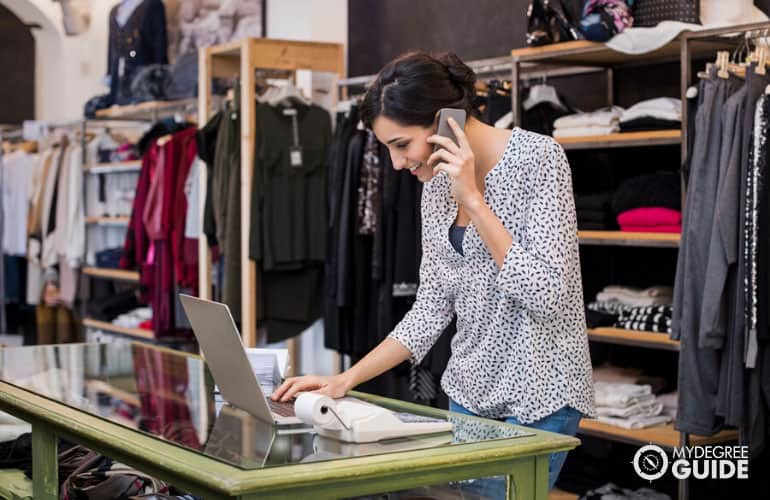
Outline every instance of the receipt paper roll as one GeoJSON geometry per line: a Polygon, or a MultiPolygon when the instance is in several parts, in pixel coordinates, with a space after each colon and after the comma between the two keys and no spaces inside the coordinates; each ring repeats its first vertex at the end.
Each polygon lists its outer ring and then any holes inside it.
{"type": "Polygon", "coordinates": [[[338,430],[344,428],[334,413],[337,413],[335,401],[327,396],[308,392],[300,394],[295,401],[294,408],[296,416],[306,424],[320,427],[331,430],[338,430]]]}

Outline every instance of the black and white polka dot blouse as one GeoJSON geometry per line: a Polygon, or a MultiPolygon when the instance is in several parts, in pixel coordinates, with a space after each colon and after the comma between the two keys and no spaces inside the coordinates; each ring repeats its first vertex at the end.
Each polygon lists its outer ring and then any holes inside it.
{"type": "Polygon", "coordinates": [[[452,353],[442,380],[442,387],[449,397],[471,411],[490,418],[515,417],[522,423],[534,422],[568,405],[588,416],[594,416],[594,395],[582,296],[575,211],[569,166],[563,150],[552,138],[515,128],[502,157],[485,178],[485,201],[514,238],[500,270],[473,224],[467,227],[462,245],[463,256],[453,248],[449,239],[449,230],[457,216],[457,206],[450,194],[450,178],[443,172],[425,184],[422,197],[423,249],[419,287],[415,304],[390,335],[404,345],[419,363],[456,313],[457,333],[452,342],[452,353]]]}

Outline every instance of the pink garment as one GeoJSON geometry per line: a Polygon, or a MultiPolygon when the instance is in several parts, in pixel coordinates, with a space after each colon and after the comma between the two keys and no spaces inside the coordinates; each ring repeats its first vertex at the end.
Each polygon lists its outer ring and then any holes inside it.
{"type": "Polygon", "coordinates": [[[623,226],[672,226],[681,225],[682,220],[680,211],[662,207],[644,207],[629,210],[621,213],[617,216],[618,225],[623,226]]]}
{"type": "Polygon", "coordinates": [[[165,156],[163,146],[159,146],[159,152],[156,167],[153,175],[150,181],[150,185],[146,203],[143,213],[142,220],[151,241],[165,238],[165,229],[162,217],[163,191],[163,186],[165,171],[165,156]]]}
{"type": "Polygon", "coordinates": [[[626,226],[620,225],[621,231],[628,232],[642,232],[673,233],[681,233],[682,225],[669,225],[647,226],[626,226]]]}

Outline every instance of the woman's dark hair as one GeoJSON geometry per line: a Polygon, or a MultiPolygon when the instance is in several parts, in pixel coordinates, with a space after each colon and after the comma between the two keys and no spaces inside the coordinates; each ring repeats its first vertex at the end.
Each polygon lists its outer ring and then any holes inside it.
{"type": "Polygon", "coordinates": [[[360,108],[362,120],[367,127],[371,128],[373,122],[380,114],[405,126],[419,126],[428,127],[432,125],[437,111],[443,107],[464,109],[470,115],[475,114],[474,101],[476,97],[475,83],[476,74],[453,53],[431,55],[424,52],[410,52],[395,59],[383,67],[367,91],[360,108]]]}

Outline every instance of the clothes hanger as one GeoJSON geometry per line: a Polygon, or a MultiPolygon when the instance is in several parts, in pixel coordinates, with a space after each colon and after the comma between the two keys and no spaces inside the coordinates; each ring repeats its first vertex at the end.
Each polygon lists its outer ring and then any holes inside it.
{"type": "Polygon", "coordinates": [[[312,104],[291,81],[287,81],[285,85],[276,88],[276,90],[266,100],[268,104],[272,106],[283,105],[288,107],[296,104],[307,105],[312,104]]]}
{"type": "Polygon", "coordinates": [[[550,103],[560,109],[566,109],[566,107],[560,100],[554,87],[546,84],[546,77],[544,76],[541,83],[532,87],[526,100],[522,104],[523,109],[528,110],[537,105],[543,103],[550,103]]]}

